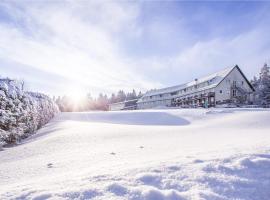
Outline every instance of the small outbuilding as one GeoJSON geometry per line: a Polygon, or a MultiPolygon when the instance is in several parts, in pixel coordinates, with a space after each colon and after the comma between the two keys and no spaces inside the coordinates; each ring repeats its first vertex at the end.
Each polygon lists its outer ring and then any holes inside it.
{"type": "Polygon", "coordinates": [[[127,110],[136,110],[137,108],[137,103],[138,99],[131,99],[133,100],[129,100],[121,102],[120,102],[109,104],[109,110],[112,111],[127,110]]]}

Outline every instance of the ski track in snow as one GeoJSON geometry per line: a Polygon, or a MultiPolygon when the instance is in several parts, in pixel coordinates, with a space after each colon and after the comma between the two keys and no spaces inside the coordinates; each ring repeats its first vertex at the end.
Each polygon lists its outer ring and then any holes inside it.
{"type": "Polygon", "coordinates": [[[35,135],[15,147],[7,148],[0,152],[0,199],[33,199],[37,200],[48,199],[112,199],[151,200],[210,199],[225,200],[229,199],[262,200],[270,200],[270,110],[256,109],[191,109],[175,110],[162,110],[111,112],[61,113],[35,135]]]}

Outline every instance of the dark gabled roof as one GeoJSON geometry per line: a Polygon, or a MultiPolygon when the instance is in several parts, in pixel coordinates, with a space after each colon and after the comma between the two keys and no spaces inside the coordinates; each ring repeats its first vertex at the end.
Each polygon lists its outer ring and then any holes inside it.
{"type": "Polygon", "coordinates": [[[244,78],[252,90],[255,91],[254,87],[252,85],[250,82],[246,77],[242,71],[239,67],[238,65],[234,66],[237,68],[244,78]]]}

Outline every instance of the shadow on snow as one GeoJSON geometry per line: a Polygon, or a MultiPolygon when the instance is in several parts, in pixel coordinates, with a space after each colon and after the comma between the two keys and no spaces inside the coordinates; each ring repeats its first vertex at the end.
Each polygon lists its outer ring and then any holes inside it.
{"type": "Polygon", "coordinates": [[[67,113],[63,113],[59,116],[58,120],[62,121],[67,120],[97,122],[116,124],[137,125],[158,125],[177,126],[181,126],[190,124],[191,123],[187,120],[181,117],[177,116],[164,112],[127,112],[121,111],[123,112],[95,112],[67,113]]]}

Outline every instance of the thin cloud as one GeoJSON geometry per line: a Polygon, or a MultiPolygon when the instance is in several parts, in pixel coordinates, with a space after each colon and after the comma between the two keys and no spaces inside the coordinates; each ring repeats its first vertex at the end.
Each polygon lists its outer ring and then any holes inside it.
{"type": "MultiPolygon", "coordinates": [[[[120,5],[110,3],[105,9],[102,3],[100,11],[108,11],[111,13],[96,13],[95,16],[103,15],[96,20],[101,20],[101,23],[95,23],[88,19],[85,12],[89,13],[96,8],[96,6],[88,5],[89,10],[83,9],[76,4],[66,4],[62,8],[44,5],[41,10],[39,5],[35,4],[29,8],[23,7],[23,16],[33,22],[25,25],[24,29],[32,29],[31,25],[34,24],[37,31],[30,37],[19,27],[8,26],[5,24],[0,24],[0,48],[1,46],[0,56],[6,59],[9,59],[21,64],[37,68],[52,73],[63,76],[77,84],[83,85],[88,89],[98,87],[103,89],[103,91],[110,91],[115,90],[118,85],[127,88],[145,89],[154,85],[144,79],[142,75],[138,75],[134,78],[135,73],[131,67],[126,65],[121,57],[118,53],[118,45],[113,36],[117,30],[121,30],[120,27],[124,27],[130,19],[132,24],[133,17],[127,19],[128,14],[124,12],[131,13],[131,7],[127,10],[120,5]],[[118,13],[115,21],[112,17],[113,13],[118,13]],[[104,24],[107,19],[110,23],[104,24]]],[[[18,19],[22,17],[22,13],[18,11],[18,15],[18,19]]]]}
{"type": "MultiPolygon", "coordinates": [[[[240,12],[243,5],[233,11],[233,16],[226,16],[228,6],[208,4],[190,5],[171,2],[166,3],[120,2],[113,1],[109,2],[80,2],[62,1],[51,4],[47,2],[0,2],[1,13],[0,18],[0,64],[1,71],[8,71],[11,77],[17,77],[15,68],[8,70],[9,66],[5,63],[10,63],[30,68],[45,72],[41,79],[43,83],[42,92],[54,83],[58,85],[54,92],[47,90],[51,94],[70,92],[69,88],[79,89],[97,94],[101,92],[111,93],[121,89],[129,90],[133,88],[144,91],[155,88],[181,83],[235,64],[239,64],[249,77],[256,73],[262,64],[269,59],[269,29],[267,25],[270,20],[269,15],[262,3],[254,9],[249,9],[251,13],[240,12]],[[56,77],[63,77],[64,84],[60,84],[56,77]],[[195,5],[196,14],[189,16],[195,5]],[[246,20],[251,16],[256,17],[250,22],[246,20]],[[162,15],[155,15],[162,11],[162,15]],[[218,22],[222,19],[223,23],[218,22]]],[[[34,82],[32,76],[27,76],[28,82],[34,82]]]]}

